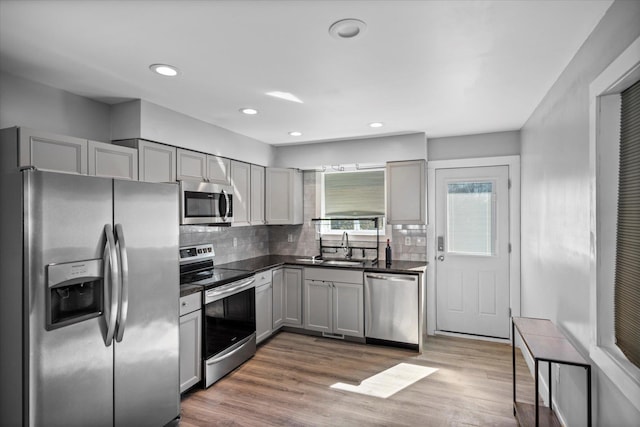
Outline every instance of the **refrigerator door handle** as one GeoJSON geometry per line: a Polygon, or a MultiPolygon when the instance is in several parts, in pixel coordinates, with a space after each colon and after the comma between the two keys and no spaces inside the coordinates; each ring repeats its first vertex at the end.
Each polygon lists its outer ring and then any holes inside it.
{"type": "Polygon", "coordinates": [[[119,246],[119,259],[121,271],[121,280],[120,284],[121,288],[117,317],[117,326],[116,341],[119,342],[122,340],[126,324],[128,311],[129,281],[129,277],[128,258],[124,235],[122,224],[116,224],[115,228],[118,248],[119,246]]]}
{"type": "Polygon", "coordinates": [[[111,224],[106,224],[104,230],[106,237],[106,241],[103,258],[104,272],[105,311],[105,319],[107,323],[107,330],[105,340],[105,344],[108,348],[112,343],[115,331],[119,296],[119,289],[120,275],[118,265],[118,259],[113,232],[111,224]],[[110,280],[106,279],[110,276],[110,280]]]}

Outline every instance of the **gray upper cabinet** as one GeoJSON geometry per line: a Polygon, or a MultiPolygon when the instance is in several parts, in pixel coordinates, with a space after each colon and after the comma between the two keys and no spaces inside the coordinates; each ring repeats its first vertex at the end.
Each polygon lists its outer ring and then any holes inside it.
{"type": "Polygon", "coordinates": [[[298,170],[282,168],[266,168],[265,212],[265,217],[266,223],[270,225],[295,224],[303,224],[303,179],[302,172],[298,170]]]}
{"type": "Polygon", "coordinates": [[[140,181],[151,182],[176,182],[176,148],[171,146],[140,139],[124,140],[114,141],[113,144],[134,148],[138,150],[138,173],[140,181]]]}
{"type": "Polygon", "coordinates": [[[250,182],[251,193],[250,202],[250,225],[261,225],[265,223],[265,168],[261,166],[251,165],[250,182]]]}
{"type": "Polygon", "coordinates": [[[88,140],[54,134],[26,128],[19,128],[19,167],[26,167],[32,166],[40,170],[44,170],[80,174],[87,174],[87,160],[88,140]]]}
{"type": "Polygon", "coordinates": [[[187,180],[202,181],[225,185],[231,184],[231,162],[229,159],[189,150],[177,148],[177,176],[178,180],[187,180]]]}
{"type": "Polygon", "coordinates": [[[247,163],[235,161],[231,161],[231,182],[233,189],[233,226],[241,226],[250,224],[249,218],[251,206],[251,165],[247,163]]]}
{"type": "Polygon", "coordinates": [[[207,155],[207,181],[212,183],[225,185],[229,185],[231,181],[230,176],[230,169],[231,171],[230,163],[230,159],[225,158],[211,155],[207,155]]]}
{"type": "Polygon", "coordinates": [[[386,164],[386,196],[387,202],[386,216],[388,224],[426,224],[426,160],[416,160],[414,161],[390,162],[386,164]]]}
{"type": "Polygon", "coordinates": [[[88,174],[95,176],[116,178],[123,179],[138,180],[138,151],[132,148],[111,144],[93,141],[88,141],[88,174]]]}
{"type": "Polygon", "coordinates": [[[207,154],[177,148],[177,180],[184,180],[207,181],[207,154]]]}

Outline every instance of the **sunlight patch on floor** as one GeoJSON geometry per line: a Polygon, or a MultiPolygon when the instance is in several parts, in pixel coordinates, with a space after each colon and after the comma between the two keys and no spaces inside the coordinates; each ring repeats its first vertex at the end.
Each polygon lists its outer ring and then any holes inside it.
{"type": "Polygon", "coordinates": [[[388,398],[403,389],[437,371],[439,369],[405,363],[401,363],[370,377],[364,380],[358,386],[342,383],[331,384],[331,388],[382,398],[388,398]]]}

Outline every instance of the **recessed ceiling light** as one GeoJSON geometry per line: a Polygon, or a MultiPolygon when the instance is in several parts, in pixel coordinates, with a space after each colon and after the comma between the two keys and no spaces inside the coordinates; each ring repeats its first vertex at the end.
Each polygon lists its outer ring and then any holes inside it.
{"type": "Polygon", "coordinates": [[[242,112],[243,114],[250,115],[254,115],[258,114],[258,111],[256,109],[250,108],[243,108],[238,111],[242,112]]]}
{"type": "Polygon", "coordinates": [[[173,77],[178,75],[179,74],[179,70],[175,67],[170,65],[164,64],[152,64],[149,68],[156,73],[164,76],[173,77]]]}
{"type": "Polygon", "coordinates": [[[298,136],[302,136],[302,132],[296,131],[292,131],[288,133],[291,136],[297,137],[298,136]]]}
{"type": "Polygon", "coordinates": [[[287,92],[275,91],[270,91],[272,92],[267,92],[266,95],[298,103],[304,103],[298,97],[292,94],[287,92]]]}
{"type": "Polygon", "coordinates": [[[352,39],[364,33],[367,27],[366,23],[360,20],[356,19],[344,19],[336,22],[331,25],[329,29],[329,32],[331,36],[337,39],[352,39]]]}
{"type": "Polygon", "coordinates": [[[383,123],[379,122],[373,122],[368,125],[372,128],[379,128],[383,126],[383,123]]]}

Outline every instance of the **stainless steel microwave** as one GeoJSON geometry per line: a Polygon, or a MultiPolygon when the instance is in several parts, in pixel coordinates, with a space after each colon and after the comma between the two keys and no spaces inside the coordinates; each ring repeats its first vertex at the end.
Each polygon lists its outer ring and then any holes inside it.
{"type": "Polygon", "coordinates": [[[181,224],[231,225],[233,216],[233,191],[231,186],[220,185],[203,182],[180,181],[180,194],[181,224]]]}

